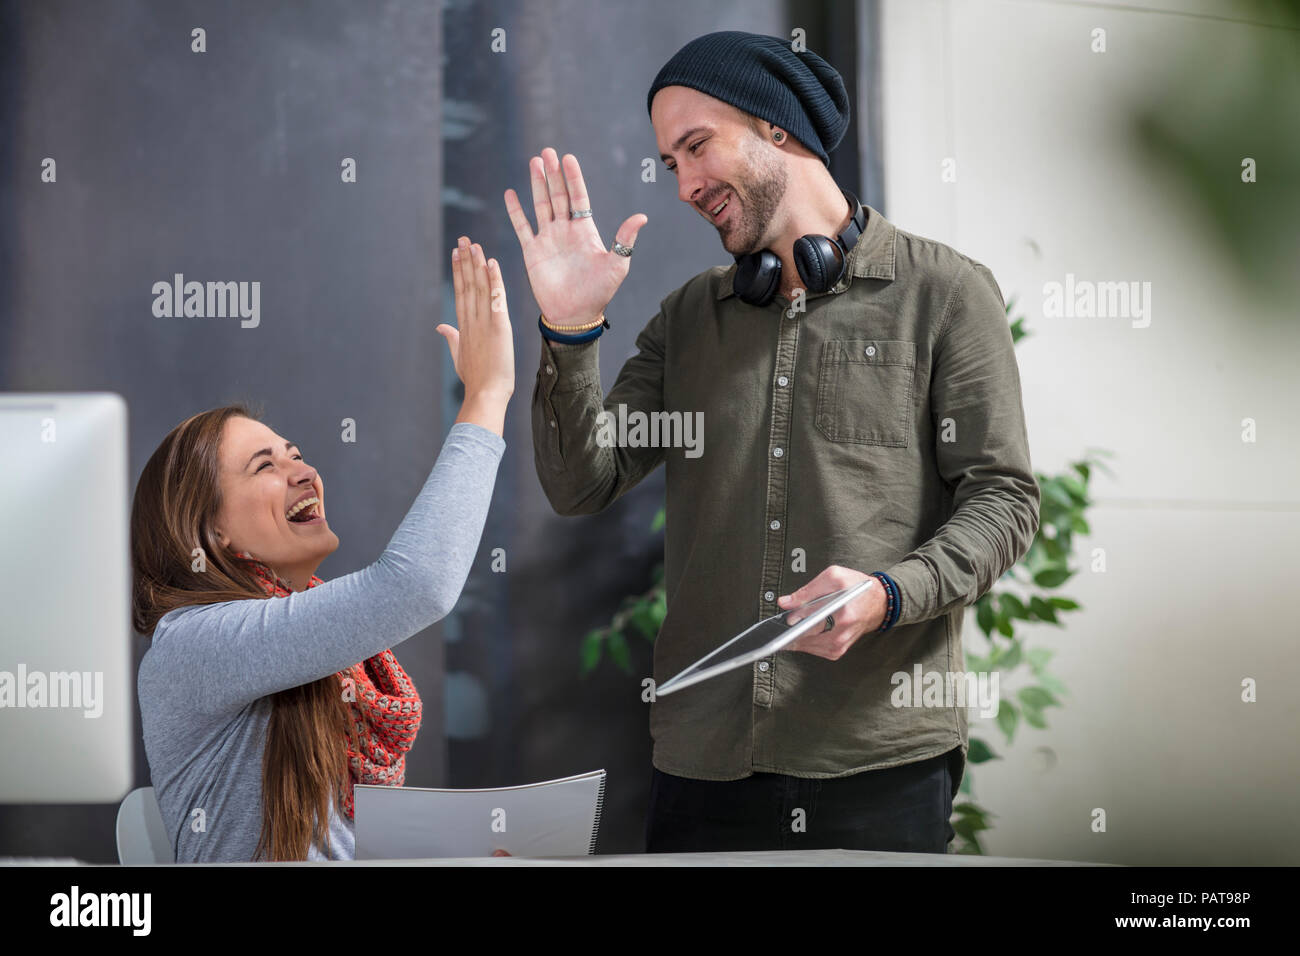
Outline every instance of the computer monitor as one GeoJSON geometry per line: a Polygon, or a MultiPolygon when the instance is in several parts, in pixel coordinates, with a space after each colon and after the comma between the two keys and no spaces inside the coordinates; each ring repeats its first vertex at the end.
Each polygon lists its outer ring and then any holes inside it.
{"type": "Polygon", "coordinates": [[[133,719],[135,700],[130,609],[129,500],[127,454],[127,408],[122,396],[110,393],[0,393],[0,769],[0,803],[109,803],[121,800],[133,784],[133,719]]]}

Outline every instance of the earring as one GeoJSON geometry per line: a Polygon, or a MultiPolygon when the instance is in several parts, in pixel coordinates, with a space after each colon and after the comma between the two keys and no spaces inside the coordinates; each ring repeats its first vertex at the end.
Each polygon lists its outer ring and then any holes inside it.
{"type": "Polygon", "coordinates": [[[784,137],[784,133],[780,130],[776,130],[773,135],[774,142],[781,143],[784,137]]]}

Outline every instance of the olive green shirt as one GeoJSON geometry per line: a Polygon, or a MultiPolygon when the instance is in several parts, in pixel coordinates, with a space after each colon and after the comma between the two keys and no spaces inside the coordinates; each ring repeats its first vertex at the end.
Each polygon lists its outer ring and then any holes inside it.
{"type": "Polygon", "coordinates": [[[664,462],[666,468],[665,619],[655,644],[653,678],[660,684],[759,619],[781,613],[775,598],[798,589],[830,565],[889,574],[901,590],[901,614],[890,630],[865,633],[838,661],[787,650],[652,702],[653,765],[669,774],[711,780],[738,779],[760,771],[821,779],[914,762],[961,747],[963,768],[968,739],[966,709],[931,695],[930,706],[896,706],[899,675],[962,673],[962,614],[1026,552],[1037,529],[1040,495],[1030,461],[1018,370],[1002,294],[989,269],[944,244],[899,230],[868,205],[867,229],[851,251],[848,274],[828,293],[807,296],[802,312],[780,296],[764,307],[749,306],[733,293],[734,265],[704,271],[665,297],[603,400],[597,342],[574,345],[544,341],[531,407],[536,467],[546,495],[558,514],[599,513],[664,462]],[[638,413],[677,412],[681,428],[633,428],[638,413]],[[702,439],[684,430],[702,412],[702,439]],[[596,420],[603,408],[623,417],[623,423],[596,420]]]}

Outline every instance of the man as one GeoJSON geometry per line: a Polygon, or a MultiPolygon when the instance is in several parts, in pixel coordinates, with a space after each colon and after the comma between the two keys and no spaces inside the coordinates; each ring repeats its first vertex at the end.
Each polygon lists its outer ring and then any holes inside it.
{"type": "Polygon", "coordinates": [[[578,160],[548,149],[530,161],[537,234],[510,189],[505,196],[541,315],[542,355],[532,402],[536,468],[549,501],[561,515],[592,514],[607,507],[663,462],[667,482],[666,618],[655,645],[654,679],[659,684],[757,620],[871,578],[867,592],[834,617],[833,627],[783,652],[654,701],[649,718],[654,742],[648,852],[832,847],[944,853],[954,834],[949,822],[969,739],[964,705],[894,694],[896,674],[961,672],[963,612],[1027,551],[1038,525],[1039,492],[1030,464],[1017,367],[1001,294],[988,268],[941,243],[905,233],[840,190],[828,171],[828,155],[847,131],[849,109],[841,77],[822,59],[771,37],[727,31],[685,45],[657,75],[646,100],[663,162],[677,177],[679,196],[712,224],[737,265],[708,269],[666,296],[603,401],[597,358],[605,310],[626,273],[643,214],[627,218],[607,252],[596,230],[578,160]],[[617,414],[703,413],[702,449],[629,441],[612,448],[602,410],[617,414]]]}

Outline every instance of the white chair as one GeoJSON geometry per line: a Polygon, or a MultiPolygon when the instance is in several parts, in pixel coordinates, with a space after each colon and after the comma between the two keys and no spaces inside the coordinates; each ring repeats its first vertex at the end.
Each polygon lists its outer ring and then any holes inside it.
{"type": "Polygon", "coordinates": [[[134,789],[122,800],[116,822],[116,838],[119,861],[123,865],[171,864],[175,862],[170,839],[153,788],[148,787],[134,789]]]}

